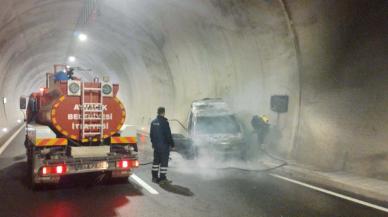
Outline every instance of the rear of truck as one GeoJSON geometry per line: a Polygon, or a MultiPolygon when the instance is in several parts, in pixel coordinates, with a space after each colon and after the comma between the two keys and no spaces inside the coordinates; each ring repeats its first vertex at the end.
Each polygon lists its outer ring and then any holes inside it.
{"type": "MultiPolygon", "coordinates": [[[[55,73],[47,75],[46,87],[37,92],[30,95],[28,103],[21,100],[21,109],[27,109],[27,118],[25,148],[27,153],[28,169],[31,186],[34,188],[43,184],[55,184],[60,182],[64,176],[86,173],[98,173],[112,179],[120,178],[126,179],[132,174],[132,170],[139,166],[137,150],[136,128],[132,126],[124,124],[126,115],[125,108],[116,95],[118,91],[118,85],[110,83],[107,78],[100,82],[96,77],[92,82],[83,82],[77,78],[73,78],[71,73],[65,80],[56,80],[55,73]]],[[[67,68],[63,65],[56,65],[53,72],[58,72],[58,66],[63,67],[61,73],[66,73],[67,68]]]]}
{"type": "Polygon", "coordinates": [[[110,138],[109,144],[103,144],[96,146],[70,146],[67,138],[58,138],[52,130],[46,126],[38,124],[32,123],[27,126],[26,148],[27,152],[28,171],[30,176],[30,185],[34,188],[43,184],[58,184],[63,176],[85,173],[99,173],[110,179],[127,178],[132,174],[132,170],[139,166],[137,151],[136,137],[131,133],[127,134],[133,130],[125,129],[131,126],[124,126],[120,136],[115,136],[110,138]]]}

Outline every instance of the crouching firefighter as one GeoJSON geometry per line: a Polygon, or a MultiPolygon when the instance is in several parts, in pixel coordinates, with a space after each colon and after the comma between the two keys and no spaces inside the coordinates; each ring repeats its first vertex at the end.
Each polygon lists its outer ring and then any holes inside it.
{"type": "Polygon", "coordinates": [[[152,169],[152,182],[163,184],[168,184],[172,182],[166,178],[167,174],[169,157],[170,151],[170,147],[174,150],[174,143],[172,138],[171,131],[168,120],[165,116],[165,107],[159,107],[157,111],[157,118],[151,122],[150,132],[150,136],[152,147],[154,150],[154,157],[152,169]]]}
{"type": "Polygon", "coordinates": [[[257,134],[257,138],[259,146],[261,147],[263,144],[268,133],[269,129],[269,119],[268,117],[264,115],[260,116],[254,115],[251,121],[252,128],[253,127],[256,134],[257,134]]]}

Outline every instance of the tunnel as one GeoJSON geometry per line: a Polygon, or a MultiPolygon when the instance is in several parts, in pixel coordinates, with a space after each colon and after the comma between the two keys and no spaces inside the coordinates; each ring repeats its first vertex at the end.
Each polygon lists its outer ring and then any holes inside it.
{"type": "MultiPolygon", "coordinates": [[[[249,129],[251,116],[264,114],[269,117],[271,128],[268,151],[279,158],[322,172],[340,172],[388,183],[388,93],[388,49],[388,2],[384,0],[314,0],[190,0],[138,0],[1,0],[0,12],[0,94],[2,98],[0,116],[0,136],[5,137],[25,119],[19,109],[19,97],[29,95],[45,85],[46,73],[52,70],[53,64],[60,63],[94,70],[80,75],[84,79],[108,75],[114,83],[120,83],[119,97],[127,110],[126,123],[135,125],[139,128],[147,128],[156,115],[156,107],[166,106],[166,115],[170,119],[186,120],[192,101],[204,98],[223,98],[237,114],[243,125],[249,129]],[[278,113],[271,109],[271,96],[284,95],[289,97],[287,113],[278,113]],[[87,41],[79,41],[79,34],[87,35],[87,41]]],[[[173,126],[173,131],[182,130],[173,126]]]]}

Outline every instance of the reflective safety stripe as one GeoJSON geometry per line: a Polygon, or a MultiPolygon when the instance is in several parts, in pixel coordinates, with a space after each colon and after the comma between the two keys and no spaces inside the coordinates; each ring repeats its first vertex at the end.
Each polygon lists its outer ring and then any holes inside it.
{"type": "Polygon", "coordinates": [[[152,171],[158,171],[159,169],[159,165],[153,165],[152,167],[152,171]]]}
{"type": "Polygon", "coordinates": [[[66,146],[68,144],[68,140],[65,138],[49,138],[47,139],[36,139],[35,146],[43,147],[44,146],[66,146]]]}
{"type": "Polygon", "coordinates": [[[113,137],[109,138],[111,139],[111,144],[136,144],[137,142],[137,138],[133,136],[131,137],[113,137]]]}
{"type": "Polygon", "coordinates": [[[161,167],[160,169],[160,173],[164,173],[163,174],[167,173],[167,169],[168,171],[167,167],[161,167]]]}

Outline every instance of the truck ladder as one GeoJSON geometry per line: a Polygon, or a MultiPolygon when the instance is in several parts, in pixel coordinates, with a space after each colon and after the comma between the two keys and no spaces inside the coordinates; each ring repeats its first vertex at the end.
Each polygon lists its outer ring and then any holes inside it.
{"type": "Polygon", "coordinates": [[[82,81],[81,90],[82,88],[81,99],[82,115],[81,119],[82,123],[81,139],[87,139],[91,137],[99,136],[99,141],[103,141],[104,127],[104,117],[103,104],[104,106],[103,99],[102,86],[100,83],[100,87],[96,88],[97,87],[85,87],[85,83],[82,81]],[[93,102],[93,95],[96,91],[99,95],[99,102],[93,102]],[[85,94],[89,93],[90,99],[89,97],[90,102],[86,102],[85,94]],[[99,130],[98,132],[94,131],[97,128],[99,130]],[[89,117],[85,117],[88,113],[89,117]],[[94,123],[98,121],[100,123],[94,123]]]}

